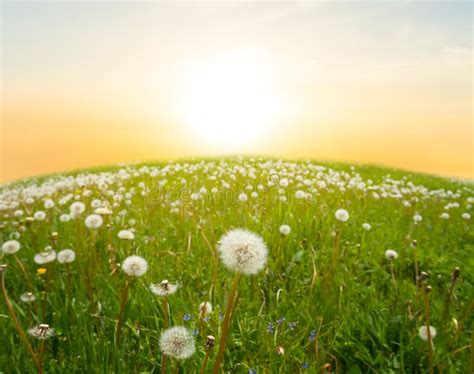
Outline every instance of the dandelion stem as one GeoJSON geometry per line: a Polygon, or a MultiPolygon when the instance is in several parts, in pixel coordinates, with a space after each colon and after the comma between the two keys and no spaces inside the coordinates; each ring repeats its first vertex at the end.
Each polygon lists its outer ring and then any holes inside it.
{"type": "Polygon", "coordinates": [[[218,268],[218,257],[213,247],[202,230],[201,229],[201,233],[202,235],[204,240],[209,248],[210,251],[213,258],[213,262],[214,268],[213,266],[212,286],[213,290],[215,291],[216,286],[217,282],[218,268]]]}
{"type": "Polygon", "coordinates": [[[209,348],[207,351],[206,349],[206,353],[201,366],[200,370],[200,374],[204,374],[206,369],[210,354],[211,350],[209,348]]]}
{"type": "Polygon", "coordinates": [[[127,278],[122,294],[120,308],[118,318],[116,329],[116,344],[118,347],[120,339],[123,320],[125,309],[126,303],[128,298],[128,294],[130,282],[127,278]]]}
{"type": "Polygon", "coordinates": [[[162,354],[161,368],[161,372],[162,374],[166,374],[166,355],[164,354],[162,354]]]}
{"type": "Polygon", "coordinates": [[[167,329],[169,325],[169,305],[166,296],[163,296],[163,310],[164,318],[163,325],[164,329],[167,329]]]}
{"type": "Polygon", "coordinates": [[[427,334],[429,349],[429,373],[432,374],[434,373],[433,364],[433,346],[430,327],[430,316],[429,295],[429,291],[428,287],[425,287],[424,298],[425,311],[426,325],[427,334]]]}
{"type": "Polygon", "coordinates": [[[395,275],[394,272],[394,261],[392,260],[390,260],[390,267],[391,275],[394,286],[395,292],[398,293],[398,288],[395,275]]]}
{"type": "Polygon", "coordinates": [[[218,353],[214,366],[213,370],[213,374],[217,374],[220,369],[220,365],[223,355],[228,335],[230,324],[231,315],[233,311],[233,305],[235,300],[235,296],[240,278],[240,273],[237,273],[233,281],[227,304],[226,309],[221,335],[218,353]]]}
{"type": "Polygon", "coordinates": [[[2,291],[8,311],[12,319],[16,329],[19,334],[21,339],[31,356],[34,364],[39,374],[43,373],[42,369],[41,364],[37,356],[33,350],[23,329],[22,329],[14,310],[11,302],[8,295],[5,285],[5,281],[4,277],[5,273],[5,268],[1,272],[1,285],[2,291]]]}
{"type": "Polygon", "coordinates": [[[20,260],[16,254],[13,255],[13,256],[23,274],[30,290],[33,291],[34,289],[33,285],[29,276],[23,264],[20,260]]]}

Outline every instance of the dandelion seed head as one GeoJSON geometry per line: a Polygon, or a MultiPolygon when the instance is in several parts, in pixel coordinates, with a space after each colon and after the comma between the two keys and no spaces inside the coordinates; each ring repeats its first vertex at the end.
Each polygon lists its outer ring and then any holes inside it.
{"type": "Polygon", "coordinates": [[[21,247],[20,243],[16,240],[11,240],[4,242],[2,246],[2,251],[7,254],[13,254],[19,251],[21,247]]]}
{"type": "Polygon", "coordinates": [[[28,334],[35,338],[40,340],[44,340],[50,337],[54,336],[54,329],[52,328],[47,324],[41,324],[34,327],[33,327],[28,330],[28,334]]]}
{"type": "Polygon", "coordinates": [[[338,209],[335,213],[335,218],[339,221],[344,222],[348,221],[349,217],[349,214],[347,210],[343,209],[338,209]]]}
{"type": "Polygon", "coordinates": [[[21,302],[22,301],[26,303],[30,303],[35,301],[36,300],[36,296],[31,292],[26,292],[20,295],[21,302]]]}
{"type": "Polygon", "coordinates": [[[54,261],[56,258],[56,252],[52,249],[48,247],[43,251],[35,255],[34,258],[35,263],[40,264],[45,264],[54,261]]]}
{"type": "Polygon", "coordinates": [[[201,302],[199,306],[199,314],[201,318],[203,318],[208,315],[212,313],[213,308],[211,303],[207,301],[203,301],[205,302],[201,302]]]}
{"type": "Polygon", "coordinates": [[[57,261],[61,264],[65,264],[73,262],[75,259],[76,255],[74,251],[70,249],[62,249],[57,255],[57,261]]]}
{"type": "Polygon", "coordinates": [[[280,233],[285,236],[289,235],[291,231],[291,229],[289,225],[283,224],[285,225],[281,225],[279,229],[280,233]]]}
{"type": "Polygon", "coordinates": [[[117,237],[123,240],[133,240],[134,238],[134,233],[132,231],[128,230],[122,230],[118,233],[117,237]]]}
{"type": "Polygon", "coordinates": [[[262,270],[266,263],[268,251],[264,240],[258,235],[245,229],[234,229],[223,235],[219,241],[218,250],[221,259],[223,263],[228,269],[248,275],[256,274],[262,270]]]}
{"type": "Polygon", "coordinates": [[[88,216],[87,216],[85,220],[85,224],[87,228],[93,229],[97,229],[98,228],[103,224],[103,220],[101,216],[96,214],[92,214],[88,216]]]}
{"type": "Polygon", "coordinates": [[[133,255],[126,258],[123,263],[122,266],[123,271],[130,276],[137,277],[139,277],[145,274],[148,268],[148,264],[146,260],[139,256],[133,255]]]}
{"type": "Polygon", "coordinates": [[[153,294],[160,296],[165,296],[173,294],[176,292],[179,286],[176,284],[169,283],[168,280],[163,280],[161,283],[157,284],[150,284],[149,288],[153,294]]]}
{"type": "Polygon", "coordinates": [[[195,352],[195,344],[194,339],[191,332],[184,327],[180,326],[175,326],[164,331],[161,336],[159,344],[161,350],[163,354],[179,359],[187,359],[191,357],[195,352]]]}
{"type": "Polygon", "coordinates": [[[398,253],[394,250],[389,249],[385,251],[385,257],[389,260],[393,260],[398,258],[398,253]]]}
{"type": "Polygon", "coordinates": [[[77,216],[81,214],[85,211],[85,206],[82,202],[76,201],[71,204],[69,208],[71,213],[75,216],[77,216]]]}
{"type": "MultiPolygon", "coordinates": [[[[428,330],[426,325],[424,325],[419,328],[418,334],[421,339],[425,341],[428,341],[428,330]]],[[[434,339],[437,333],[436,329],[432,326],[429,327],[429,328],[431,339],[432,340],[434,339]]]]}

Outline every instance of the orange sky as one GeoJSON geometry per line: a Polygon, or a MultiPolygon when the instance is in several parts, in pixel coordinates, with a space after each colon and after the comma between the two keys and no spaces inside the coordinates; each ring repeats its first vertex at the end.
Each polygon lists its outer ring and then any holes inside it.
{"type": "Polygon", "coordinates": [[[471,4],[398,3],[354,5],[346,3],[255,4],[179,3],[2,3],[2,107],[0,180],[4,181],[51,172],[128,161],[236,154],[256,154],[294,158],[311,158],[376,163],[449,176],[473,178],[472,68],[473,64],[471,4]]]}

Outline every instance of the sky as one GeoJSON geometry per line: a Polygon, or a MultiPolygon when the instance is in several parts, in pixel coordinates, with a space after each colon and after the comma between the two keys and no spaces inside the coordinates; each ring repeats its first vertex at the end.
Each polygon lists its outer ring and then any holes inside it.
{"type": "Polygon", "coordinates": [[[375,2],[233,2],[3,1],[1,7],[1,156],[0,181],[4,182],[34,175],[114,163],[234,154],[264,155],[295,159],[304,158],[378,164],[460,178],[474,179],[473,99],[473,11],[471,2],[417,2],[413,1],[375,2]]]}

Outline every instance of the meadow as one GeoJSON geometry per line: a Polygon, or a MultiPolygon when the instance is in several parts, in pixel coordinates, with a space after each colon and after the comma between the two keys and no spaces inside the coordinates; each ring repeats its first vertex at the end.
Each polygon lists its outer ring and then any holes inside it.
{"type": "Polygon", "coordinates": [[[113,166],[29,179],[0,187],[0,224],[2,300],[0,304],[0,373],[347,373],[474,373],[473,327],[474,237],[473,223],[474,187],[472,183],[377,167],[300,161],[296,162],[262,158],[231,158],[113,166]]]}

